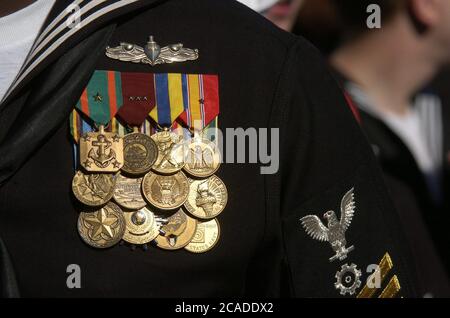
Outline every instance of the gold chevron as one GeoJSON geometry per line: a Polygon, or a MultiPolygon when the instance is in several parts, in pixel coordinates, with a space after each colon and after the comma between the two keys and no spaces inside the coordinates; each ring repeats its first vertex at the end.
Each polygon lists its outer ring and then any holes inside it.
{"type": "MultiPolygon", "coordinates": [[[[375,272],[370,275],[367,281],[373,280],[376,275],[380,275],[381,284],[382,284],[393,268],[393,263],[389,253],[385,253],[379,264],[378,268],[375,272]]],[[[379,298],[392,298],[396,296],[401,288],[398,278],[395,274],[380,295],[379,298]]],[[[359,294],[358,293],[357,298],[373,298],[375,294],[378,290],[378,288],[370,288],[366,284],[359,294]]]]}
{"type": "Polygon", "coordinates": [[[399,292],[401,288],[398,278],[395,274],[391,279],[386,287],[383,291],[378,298],[394,298],[399,292]]]}

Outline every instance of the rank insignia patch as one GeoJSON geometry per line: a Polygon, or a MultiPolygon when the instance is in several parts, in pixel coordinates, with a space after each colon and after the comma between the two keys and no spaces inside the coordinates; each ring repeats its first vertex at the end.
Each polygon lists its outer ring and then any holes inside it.
{"type": "Polygon", "coordinates": [[[346,247],[347,244],[345,236],[346,231],[350,225],[353,218],[356,206],[354,196],[354,190],[353,188],[345,194],[341,202],[341,216],[339,221],[334,211],[329,211],[324,214],[323,217],[328,222],[326,227],[316,215],[309,215],[302,218],[300,220],[307,234],[316,240],[330,243],[335,255],[328,260],[332,262],[337,259],[341,261],[347,258],[348,253],[354,249],[354,246],[346,247]]]}
{"type": "Polygon", "coordinates": [[[363,289],[358,294],[357,298],[372,298],[376,297],[376,294],[381,290],[377,298],[395,298],[399,293],[401,289],[401,286],[397,275],[392,275],[387,284],[383,287],[384,283],[393,269],[394,265],[389,253],[386,253],[381,260],[378,265],[376,270],[368,277],[367,282],[363,289]]]}

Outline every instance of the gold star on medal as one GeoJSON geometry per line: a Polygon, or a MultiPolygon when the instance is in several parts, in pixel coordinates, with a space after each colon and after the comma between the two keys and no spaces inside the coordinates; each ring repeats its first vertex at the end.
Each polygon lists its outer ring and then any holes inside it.
{"type": "Polygon", "coordinates": [[[95,102],[102,102],[103,98],[102,95],[98,94],[100,93],[98,91],[97,94],[93,96],[95,102]]]}
{"type": "Polygon", "coordinates": [[[91,231],[92,235],[91,235],[94,240],[103,234],[106,234],[110,238],[114,238],[113,225],[119,220],[115,217],[111,217],[107,216],[105,209],[101,209],[95,216],[85,219],[85,222],[92,227],[91,231]]]}

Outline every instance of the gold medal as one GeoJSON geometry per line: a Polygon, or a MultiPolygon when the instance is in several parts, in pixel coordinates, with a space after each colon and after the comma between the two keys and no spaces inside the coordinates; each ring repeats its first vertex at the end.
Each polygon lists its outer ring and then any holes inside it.
{"type": "Polygon", "coordinates": [[[141,193],[141,188],[142,178],[128,178],[124,176],[119,174],[117,178],[113,196],[115,201],[121,206],[126,209],[135,210],[140,209],[146,206],[146,203],[141,193]]]}
{"type": "Polygon", "coordinates": [[[221,157],[220,152],[216,145],[210,141],[206,139],[198,138],[194,138],[188,146],[187,155],[185,159],[186,163],[184,169],[187,173],[195,177],[204,178],[208,177],[212,175],[219,169],[221,161],[221,157]]]}
{"type": "Polygon", "coordinates": [[[156,172],[162,174],[173,174],[179,171],[183,168],[185,159],[183,138],[174,133],[166,129],[151,136],[151,137],[155,142],[157,146],[158,150],[158,156],[156,161],[152,168],[156,172]]]}
{"type": "Polygon", "coordinates": [[[118,243],[123,237],[125,230],[125,221],[122,210],[115,204],[110,201],[106,206],[94,212],[81,212],[78,219],[78,230],[81,237],[85,242],[91,246],[98,248],[108,248],[118,243]]]}
{"type": "Polygon", "coordinates": [[[156,238],[159,234],[159,227],[156,223],[155,214],[145,207],[137,211],[131,212],[125,212],[124,215],[126,226],[125,232],[123,238],[126,242],[139,245],[148,243],[156,238]]]}
{"type": "Polygon", "coordinates": [[[148,172],[145,176],[142,183],[142,191],[147,201],[155,207],[162,210],[173,210],[182,206],[186,200],[189,194],[189,182],[186,176],[181,171],[173,175],[158,175],[152,172],[148,172]]]}
{"type": "Polygon", "coordinates": [[[220,226],[216,218],[212,220],[202,222],[198,222],[196,232],[193,238],[189,244],[184,248],[188,251],[194,253],[204,253],[212,249],[216,245],[219,240],[220,236],[220,226]]]}
{"type": "Polygon", "coordinates": [[[133,175],[142,175],[150,171],[158,156],[158,148],[156,144],[151,137],[144,134],[137,132],[133,132],[135,133],[128,134],[123,138],[124,148],[124,163],[122,170],[127,173],[133,175]]]}
{"type": "Polygon", "coordinates": [[[72,184],[72,190],[76,198],[85,205],[94,207],[104,205],[112,198],[116,181],[116,177],[111,174],[85,174],[78,170],[73,179],[72,184]]]}
{"type": "Polygon", "coordinates": [[[163,249],[170,250],[175,250],[180,249],[188,245],[194,236],[196,231],[197,221],[187,215],[180,209],[174,214],[168,218],[166,224],[162,225],[161,230],[162,233],[155,239],[157,246],[163,249]]]}
{"type": "Polygon", "coordinates": [[[80,138],[80,162],[82,167],[89,172],[118,172],[122,167],[124,162],[123,149],[123,139],[118,134],[114,133],[105,132],[103,126],[100,126],[99,131],[87,133],[80,138]]]}
{"type": "Polygon", "coordinates": [[[227,203],[228,195],[226,187],[222,180],[214,175],[209,178],[204,180],[196,180],[190,179],[190,190],[188,198],[184,204],[188,212],[194,216],[201,219],[212,219],[219,215],[224,209],[227,203]]]}

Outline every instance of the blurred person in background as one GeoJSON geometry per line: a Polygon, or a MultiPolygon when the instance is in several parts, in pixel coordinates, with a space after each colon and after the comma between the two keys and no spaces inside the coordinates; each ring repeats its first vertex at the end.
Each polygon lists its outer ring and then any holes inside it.
{"type": "MultiPolygon", "coordinates": [[[[313,44],[326,56],[332,55],[333,62],[344,47],[359,40],[367,35],[366,19],[368,15],[365,10],[370,3],[378,3],[384,11],[384,22],[390,19],[393,9],[386,4],[394,5],[396,1],[363,1],[358,4],[353,1],[327,0],[316,1],[312,0],[287,1],[267,0],[239,0],[254,10],[262,14],[280,27],[295,34],[303,36],[313,44]],[[341,2],[336,5],[336,1],[341,2]]],[[[403,230],[408,238],[410,246],[414,249],[414,255],[418,271],[422,280],[420,289],[423,296],[446,297],[450,296],[450,289],[446,272],[437,253],[424,220],[423,213],[432,209],[436,217],[444,208],[437,208],[426,199],[422,200],[417,198],[422,192],[429,193],[428,187],[422,184],[419,190],[414,187],[415,181],[408,183],[408,179],[396,174],[396,169],[391,169],[384,167],[386,181],[403,224],[403,230]]],[[[411,166],[416,167],[411,174],[423,181],[424,175],[418,167],[413,154],[404,143],[379,117],[363,109],[363,103],[356,112],[358,119],[364,119],[363,124],[380,160],[388,165],[390,161],[395,162],[399,159],[391,154],[394,139],[399,156],[408,158],[407,175],[411,170],[411,166]],[[378,133],[373,132],[372,125],[379,128],[386,139],[378,140],[378,133]]],[[[361,96],[362,88],[357,86],[356,80],[350,76],[353,66],[350,62],[349,73],[343,67],[335,66],[341,73],[338,78],[349,92],[348,97],[352,96],[355,101],[361,101],[356,97],[361,96]]],[[[429,94],[414,94],[421,89],[415,88],[408,99],[413,96],[417,98],[416,104],[423,104],[430,103],[435,105],[429,107],[440,110],[439,101],[436,96],[429,94]]],[[[450,83],[450,77],[438,80],[440,86],[433,85],[434,89],[438,88],[446,92],[444,83],[450,83]]],[[[441,252],[446,255],[445,237],[443,241],[438,235],[434,235],[437,241],[444,242],[441,248],[441,252]]],[[[425,78],[416,87],[421,87],[431,76],[425,78]]],[[[436,139],[435,145],[442,145],[437,136],[431,136],[436,139]]],[[[450,136],[448,124],[447,133],[443,132],[443,136],[450,136]]],[[[449,139],[444,138],[448,149],[449,139]]],[[[444,173],[445,166],[443,163],[441,173],[444,173]]],[[[356,107],[350,98],[351,107],[356,107]]],[[[445,188],[444,181],[442,177],[442,188],[445,188]]],[[[389,58],[383,55],[382,61],[389,58]]],[[[415,27],[420,26],[413,20],[415,27]]],[[[404,165],[400,160],[399,165],[404,165]]]]}
{"type": "Polygon", "coordinates": [[[264,12],[265,17],[270,20],[279,27],[287,31],[292,31],[297,18],[305,0],[281,0],[264,12]]]}
{"type": "Polygon", "coordinates": [[[328,55],[335,49],[338,44],[341,28],[341,22],[336,11],[333,0],[303,0],[302,5],[291,31],[295,34],[300,35],[304,37],[318,48],[324,55],[328,55]]]}
{"type": "Polygon", "coordinates": [[[252,9],[262,14],[271,21],[275,24],[282,29],[287,31],[291,31],[295,23],[299,13],[300,8],[305,0],[238,0],[252,9]]]}
{"type": "Polygon", "coordinates": [[[263,15],[279,27],[285,30],[304,37],[320,50],[323,54],[328,55],[337,46],[341,29],[341,25],[333,1],[335,0],[269,0],[237,0],[263,15]]]}
{"type": "Polygon", "coordinates": [[[444,293],[448,280],[440,269],[439,261],[429,247],[427,236],[415,214],[419,209],[448,272],[450,265],[450,236],[448,232],[450,191],[449,184],[449,161],[445,154],[449,151],[448,120],[443,115],[441,98],[424,89],[442,67],[450,62],[450,0],[363,0],[357,1],[333,0],[343,24],[343,35],[341,44],[331,57],[331,63],[336,70],[344,88],[358,109],[360,123],[374,149],[385,173],[387,182],[408,236],[421,263],[418,269],[424,280],[423,284],[436,295],[444,293]],[[374,3],[381,7],[381,29],[368,29],[366,22],[368,16],[367,7],[374,3]]]}
{"type": "MultiPolygon", "coordinates": [[[[444,165],[447,170],[447,174],[450,174],[449,169],[450,171],[450,125],[448,124],[450,121],[450,65],[443,69],[440,73],[433,81],[431,85],[432,89],[438,94],[442,101],[443,109],[442,107],[442,112],[445,124],[443,128],[444,132],[444,161],[447,163],[444,165]]],[[[446,187],[450,187],[450,177],[444,180],[446,183],[446,187]]]]}
{"type": "Polygon", "coordinates": [[[274,5],[279,1],[277,0],[236,0],[244,4],[253,10],[260,13],[264,12],[266,10],[274,5]]]}

